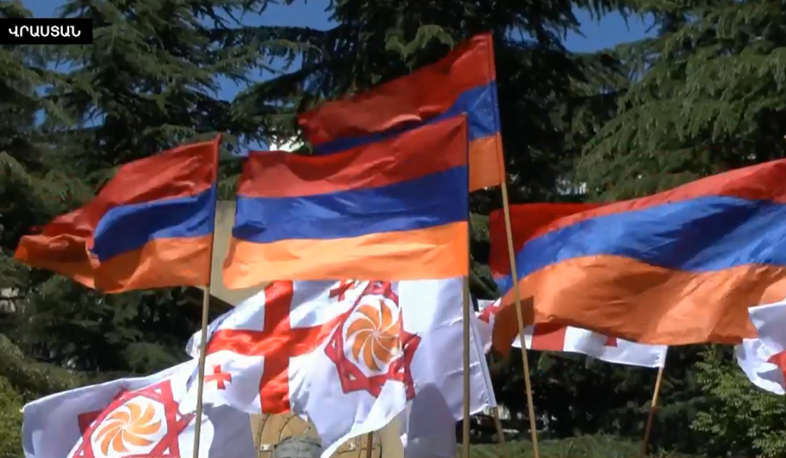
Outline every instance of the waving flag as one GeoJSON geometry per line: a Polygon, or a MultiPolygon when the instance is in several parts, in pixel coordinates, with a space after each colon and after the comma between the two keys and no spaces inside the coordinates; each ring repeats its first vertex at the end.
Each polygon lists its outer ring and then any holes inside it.
{"type": "MultiPolygon", "coordinates": [[[[398,416],[399,429],[405,457],[455,457],[457,450],[456,419],[463,418],[463,411],[451,410],[458,407],[452,400],[462,394],[454,390],[445,394],[435,385],[426,385],[398,416]]],[[[474,413],[479,412],[481,407],[485,405],[483,412],[487,414],[490,409],[498,409],[488,366],[484,354],[484,336],[477,319],[473,318],[470,323],[471,329],[471,345],[470,356],[472,366],[477,361],[482,370],[485,386],[481,392],[472,394],[470,411],[474,413]]],[[[454,367],[444,366],[440,370],[449,373],[462,370],[454,361],[454,367]]],[[[477,390],[475,377],[471,380],[472,390],[477,390]]],[[[455,341],[456,349],[460,342],[455,341]]]]}
{"type": "MultiPolygon", "coordinates": [[[[27,404],[24,408],[23,441],[26,458],[120,458],[125,457],[146,458],[192,458],[196,400],[187,390],[187,380],[196,369],[197,363],[193,360],[147,377],[122,379],[54,394],[27,404]]],[[[224,458],[232,457],[245,458],[255,455],[249,415],[226,406],[206,405],[202,417],[200,456],[224,458]]]]}
{"type": "MultiPolygon", "coordinates": [[[[605,205],[558,219],[529,234],[517,250],[516,259],[521,297],[529,299],[524,311],[530,323],[541,324],[552,322],[619,336],[641,343],[677,345],[707,342],[734,343],[757,335],[747,316],[747,307],[776,301],[786,295],[786,227],[781,223],[786,213],[785,160],[778,160],[709,177],[653,196],[605,205]]],[[[514,307],[502,307],[494,331],[494,346],[504,353],[518,334],[514,307]]],[[[503,304],[510,304],[512,295],[509,291],[503,299],[503,304]]]]}
{"type": "MultiPolygon", "coordinates": [[[[454,422],[462,417],[463,383],[463,363],[460,349],[463,333],[461,310],[462,279],[395,282],[337,281],[313,282],[274,282],[262,292],[242,303],[222,319],[209,335],[204,399],[215,405],[226,404],[250,413],[281,413],[289,411],[306,416],[313,422],[325,446],[322,457],[330,456],[346,440],[382,428],[414,398],[423,394],[452,413],[454,422]]],[[[471,352],[471,410],[477,413],[494,402],[484,371],[485,359],[480,351],[471,352]]]]}
{"type": "MultiPolygon", "coordinates": [[[[552,325],[539,325],[525,327],[525,338],[526,348],[531,350],[580,353],[609,363],[622,364],[642,367],[659,368],[664,367],[668,346],[640,344],[613,337],[609,337],[583,329],[568,326],[552,325]]],[[[492,334],[496,313],[501,309],[498,301],[482,301],[481,310],[478,314],[478,327],[486,350],[491,347],[492,334]]],[[[512,345],[521,349],[521,340],[518,336],[512,345]]]]}
{"type": "MultiPolygon", "coordinates": [[[[346,99],[327,103],[316,109],[299,115],[299,122],[306,136],[315,148],[317,154],[329,154],[354,148],[396,135],[403,130],[466,113],[469,127],[469,157],[470,191],[498,185],[505,179],[492,35],[482,34],[472,38],[436,63],[422,68],[409,75],[378,86],[368,91],[346,99]]],[[[431,149],[422,149],[421,154],[435,154],[431,149]]]]}
{"type": "Polygon", "coordinates": [[[750,318],[757,331],[757,337],[753,339],[745,339],[742,344],[736,346],[735,352],[738,363],[753,384],[770,392],[781,395],[786,394],[786,325],[786,301],[780,301],[772,304],[753,307],[749,309],[750,318]]]}
{"type": "Polygon", "coordinates": [[[328,156],[307,156],[281,152],[251,153],[239,184],[236,215],[228,254],[224,264],[224,281],[227,288],[238,289],[280,279],[317,280],[344,278],[397,280],[462,276],[468,273],[468,224],[466,124],[464,115],[441,121],[376,143],[328,156]]]}
{"type": "Polygon", "coordinates": [[[209,283],[210,239],[214,230],[217,162],[220,137],[212,141],[183,146],[123,165],[95,199],[82,208],[55,219],[43,229],[42,234],[23,237],[15,253],[16,259],[32,266],[58,272],[88,286],[112,293],[138,289],[178,286],[202,286],[209,283]]]}
{"type": "MultiPolygon", "coordinates": [[[[600,204],[588,203],[533,203],[535,204],[516,205],[510,206],[514,251],[520,251],[527,241],[542,233],[548,225],[561,218],[600,207],[600,204]]],[[[499,210],[490,214],[489,222],[490,242],[489,265],[494,280],[503,294],[509,292],[513,285],[510,269],[510,263],[507,238],[504,220],[504,213],[499,210]]]]}

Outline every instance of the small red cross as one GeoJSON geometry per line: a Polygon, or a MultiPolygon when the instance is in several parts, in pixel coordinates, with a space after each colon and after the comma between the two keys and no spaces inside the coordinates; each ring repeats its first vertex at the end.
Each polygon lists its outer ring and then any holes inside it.
{"type": "Polygon", "coordinates": [[[329,298],[336,298],[340,301],[345,299],[346,293],[357,285],[359,281],[353,280],[342,280],[339,285],[329,290],[329,298]]]}
{"type": "Polygon", "coordinates": [[[219,329],[212,335],[207,350],[207,354],[225,350],[248,356],[264,356],[264,366],[259,385],[262,412],[267,413],[282,413],[290,411],[289,394],[289,363],[291,358],[314,351],[330,334],[342,317],[338,317],[333,321],[318,326],[307,328],[291,328],[289,316],[292,305],[294,286],[293,281],[279,281],[268,285],[265,290],[264,321],[261,331],[247,330],[219,329]]]}
{"type": "Polygon", "coordinates": [[[225,382],[232,382],[232,375],[229,373],[225,373],[221,371],[221,365],[213,365],[213,374],[205,377],[204,380],[207,384],[212,381],[217,381],[217,389],[221,390],[225,390],[226,387],[225,382]]]}

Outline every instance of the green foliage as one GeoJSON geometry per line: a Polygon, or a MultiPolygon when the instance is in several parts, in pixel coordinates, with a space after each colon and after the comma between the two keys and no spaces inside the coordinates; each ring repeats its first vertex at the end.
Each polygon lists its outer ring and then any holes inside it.
{"type": "Polygon", "coordinates": [[[23,405],[21,397],[16,393],[5,378],[0,375],[0,458],[20,458],[24,456],[21,450],[22,437],[21,439],[22,415],[20,411],[23,405]]]}
{"type": "Polygon", "coordinates": [[[55,276],[28,295],[24,315],[28,318],[23,335],[18,337],[18,342],[41,360],[78,368],[82,370],[123,371],[145,374],[166,368],[185,360],[183,349],[184,342],[198,326],[199,309],[184,305],[183,291],[136,292],[119,295],[103,295],[85,288],[63,277],[55,276]]]}
{"type": "MultiPolygon", "coordinates": [[[[639,455],[641,444],[639,440],[602,435],[585,435],[567,439],[539,441],[539,448],[540,456],[547,458],[579,458],[583,457],[592,458],[598,457],[621,458],[627,458],[639,455]]],[[[495,444],[471,445],[471,456],[480,458],[513,457],[530,457],[534,456],[531,442],[524,440],[507,442],[503,445],[495,444]]],[[[686,457],[689,455],[668,454],[669,458],[686,457]]]]}
{"type": "MultiPolygon", "coordinates": [[[[536,414],[540,426],[547,438],[568,438],[580,434],[607,434],[627,436],[643,435],[657,374],[657,370],[616,365],[574,354],[530,351],[528,354],[536,414]]],[[[700,359],[698,347],[677,347],[669,350],[667,366],[660,392],[660,405],[657,413],[650,444],[650,450],[679,450],[690,452],[700,450],[701,443],[690,429],[697,405],[702,399],[702,393],[693,376],[692,367],[700,359]]],[[[524,383],[520,375],[522,366],[520,351],[514,350],[507,363],[500,361],[491,361],[492,382],[498,401],[510,409],[512,418],[519,418],[518,429],[528,430],[527,408],[524,393],[524,383]]]]}
{"type": "MultiPolygon", "coordinates": [[[[69,183],[65,173],[67,166],[57,171],[50,170],[48,166],[56,162],[51,150],[45,146],[46,135],[34,126],[36,112],[44,109],[55,117],[62,116],[62,112],[52,104],[40,99],[35,92],[38,86],[49,84],[53,81],[53,75],[43,68],[45,62],[40,52],[33,47],[0,46],[0,65],[3,69],[3,76],[0,80],[0,288],[24,288],[28,281],[28,269],[11,261],[16,239],[38,222],[38,215],[51,216],[66,209],[73,196],[79,193],[79,183],[69,183]]],[[[30,14],[17,2],[4,2],[0,7],[0,17],[24,17],[30,14]]]]}
{"type": "Polygon", "coordinates": [[[22,408],[24,404],[48,395],[90,384],[98,383],[120,377],[122,374],[110,372],[94,373],[78,372],[54,365],[42,363],[29,358],[4,335],[0,334],[0,458],[15,458],[23,456],[21,446],[22,408]]]}
{"type": "Polygon", "coordinates": [[[19,394],[23,400],[27,402],[46,395],[79,387],[87,382],[88,378],[83,375],[57,366],[30,361],[6,336],[0,335],[0,374],[19,394]]]}
{"type": "Polygon", "coordinates": [[[786,404],[783,397],[766,392],[753,386],[737,368],[729,349],[718,346],[711,346],[703,350],[703,359],[698,365],[697,379],[702,389],[708,396],[700,406],[691,428],[704,436],[707,456],[752,456],[773,458],[786,456],[786,404]]]}
{"type": "Polygon", "coordinates": [[[4,335],[0,334],[0,458],[15,458],[24,456],[21,449],[22,408],[24,404],[47,395],[118,377],[117,373],[88,374],[75,372],[53,365],[37,362],[27,357],[4,335]]]}
{"type": "Polygon", "coordinates": [[[721,0],[664,2],[644,0],[637,3],[640,10],[655,14],[660,28],[658,37],[620,47],[617,52],[629,65],[629,71],[637,79],[620,101],[617,114],[586,147],[579,169],[580,175],[600,197],[614,199],[642,195],[667,188],[718,171],[784,156],[784,127],[786,108],[786,49],[783,38],[786,15],[779,1],[739,1],[721,0]]]}

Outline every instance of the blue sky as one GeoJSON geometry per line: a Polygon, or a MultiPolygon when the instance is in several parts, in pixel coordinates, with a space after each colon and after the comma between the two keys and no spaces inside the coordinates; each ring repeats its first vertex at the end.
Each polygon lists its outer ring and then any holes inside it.
{"type": "MultiPolygon", "coordinates": [[[[649,24],[637,18],[629,18],[627,22],[618,14],[609,14],[597,21],[593,20],[587,12],[579,10],[576,14],[581,24],[581,34],[569,33],[565,40],[565,44],[568,49],[578,52],[588,52],[610,47],[621,43],[638,40],[648,35],[647,30],[649,24]]],[[[332,26],[324,9],[329,3],[325,0],[317,1],[296,0],[292,6],[271,5],[263,14],[246,17],[243,22],[252,25],[279,25],[306,26],[318,29],[326,29],[332,26]]],[[[23,0],[23,4],[37,17],[56,17],[56,10],[63,4],[63,0],[23,0]]],[[[229,81],[221,86],[220,97],[224,99],[231,99],[241,89],[229,81]]]]}

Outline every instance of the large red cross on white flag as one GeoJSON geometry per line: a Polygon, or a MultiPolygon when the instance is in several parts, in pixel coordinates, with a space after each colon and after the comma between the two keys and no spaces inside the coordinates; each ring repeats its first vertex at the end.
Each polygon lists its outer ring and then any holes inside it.
{"type": "MultiPolygon", "coordinates": [[[[210,364],[218,364],[222,371],[230,370],[220,364],[222,352],[231,351],[234,359],[238,355],[261,359],[262,370],[258,385],[261,412],[269,413],[282,413],[290,410],[290,364],[293,358],[313,352],[328,337],[341,319],[341,315],[326,316],[325,320],[302,319],[296,324],[292,319],[303,318],[302,313],[298,315],[298,306],[303,304],[295,300],[295,284],[291,281],[281,281],[270,284],[264,291],[264,303],[244,316],[223,322],[210,336],[207,351],[210,364]]],[[[347,281],[328,291],[322,299],[327,310],[330,304],[345,300],[349,291],[360,287],[360,282],[347,281]]],[[[225,376],[233,376],[227,372],[225,376]]]]}
{"type": "MultiPolygon", "coordinates": [[[[445,404],[456,418],[460,418],[463,400],[461,389],[463,358],[455,349],[460,348],[463,329],[461,318],[461,278],[451,279],[395,282],[367,281],[276,282],[257,295],[245,301],[212,325],[207,347],[207,368],[213,368],[211,377],[232,375],[223,390],[214,382],[205,385],[204,399],[207,405],[225,404],[247,413],[281,413],[289,411],[309,418],[324,444],[323,457],[331,456],[337,446],[348,439],[382,428],[416,396],[418,386],[429,386],[440,392],[445,404]]],[[[470,356],[471,412],[477,412],[492,403],[479,356],[470,356]]]]}

